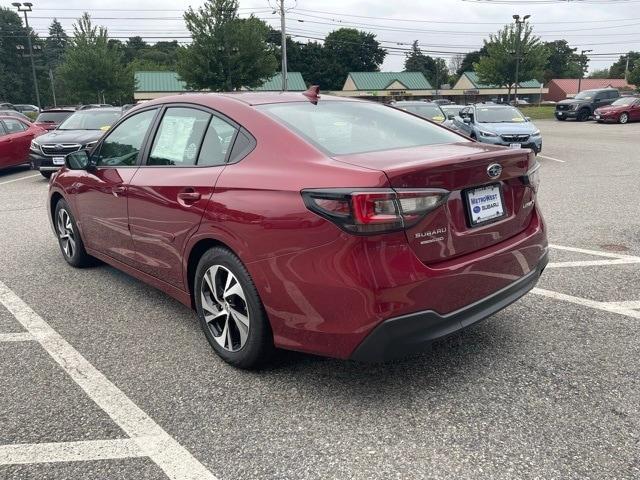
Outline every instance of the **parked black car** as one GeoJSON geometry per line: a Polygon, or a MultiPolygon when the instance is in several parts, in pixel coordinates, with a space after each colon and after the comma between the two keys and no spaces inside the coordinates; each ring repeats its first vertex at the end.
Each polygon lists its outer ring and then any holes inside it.
{"type": "Polygon", "coordinates": [[[563,121],[569,118],[573,118],[579,121],[585,121],[589,119],[597,108],[610,104],[620,97],[618,89],[608,88],[606,89],[601,89],[585,90],[577,94],[574,98],[562,100],[556,104],[555,117],[559,120],[563,121]]]}
{"type": "Polygon", "coordinates": [[[77,111],[63,121],[57,129],[38,137],[31,142],[29,158],[32,168],[38,170],[46,178],[50,178],[53,172],[57,171],[64,163],[65,156],[69,153],[82,149],[92,147],[110,127],[114,123],[122,116],[122,109],[112,107],[77,111]]]}

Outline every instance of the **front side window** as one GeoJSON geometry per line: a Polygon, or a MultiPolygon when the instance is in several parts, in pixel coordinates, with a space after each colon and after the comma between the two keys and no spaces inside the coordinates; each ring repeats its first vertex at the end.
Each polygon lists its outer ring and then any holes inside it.
{"type": "Polygon", "coordinates": [[[3,121],[5,125],[6,129],[9,134],[18,133],[22,132],[26,130],[26,126],[21,122],[19,120],[9,119],[4,119],[3,121]]]}
{"type": "Polygon", "coordinates": [[[331,155],[354,154],[375,151],[379,151],[428,145],[461,142],[460,136],[423,120],[400,111],[379,104],[351,101],[321,101],[316,105],[310,102],[299,102],[268,104],[258,107],[267,114],[317,147],[331,155]]]}
{"type": "Polygon", "coordinates": [[[138,159],[139,154],[150,126],[156,114],[157,108],[136,114],[125,120],[112,131],[100,146],[100,150],[96,160],[96,166],[132,166],[136,164],[138,159]]]}
{"type": "Polygon", "coordinates": [[[152,149],[147,164],[155,166],[192,166],[196,164],[204,135],[212,116],[208,113],[197,109],[180,107],[173,107],[167,109],[163,117],[153,143],[152,149]]]}

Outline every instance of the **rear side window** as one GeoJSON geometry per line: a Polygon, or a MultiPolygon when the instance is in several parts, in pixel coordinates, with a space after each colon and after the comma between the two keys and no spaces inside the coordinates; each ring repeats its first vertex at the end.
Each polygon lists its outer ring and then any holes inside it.
{"type": "Polygon", "coordinates": [[[9,134],[18,133],[22,132],[26,130],[26,126],[21,122],[19,120],[9,119],[4,119],[3,121],[5,125],[6,129],[9,134]]]}
{"type": "Polygon", "coordinates": [[[171,107],[166,110],[155,137],[147,165],[160,166],[195,166],[204,136],[212,116],[208,113],[197,109],[180,107],[171,107]]]}
{"type": "Polygon", "coordinates": [[[206,133],[198,159],[198,166],[213,166],[225,164],[224,163],[236,132],[236,128],[232,125],[221,119],[213,115],[208,126],[206,133]]]}
{"type": "Polygon", "coordinates": [[[458,135],[425,120],[395,109],[374,103],[345,101],[321,101],[316,105],[310,102],[304,102],[269,104],[257,107],[314,145],[331,155],[353,154],[435,144],[441,144],[465,141],[458,135]]]}

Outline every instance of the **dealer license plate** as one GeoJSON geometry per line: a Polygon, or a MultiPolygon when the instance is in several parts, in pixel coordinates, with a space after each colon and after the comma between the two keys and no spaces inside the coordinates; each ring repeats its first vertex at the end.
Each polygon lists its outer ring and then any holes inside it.
{"type": "Polygon", "coordinates": [[[509,147],[513,149],[520,149],[522,147],[521,144],[517,143],[510,143],[509,147]]]}
{"type": "Polygon", "coordinates": [[[469,217],[471,225],[474,226],[499,218],[505,215],[505,210],[503,204],[501,189],[500,184],[492,184],[485,186],[467,190],[466,195],[468,205],[469,217]]]}
{"type": "Polygon", "coordinates": [[[53,157],[52,161],[53,163],[53,165],[64,165],[65,159],[65,157],[53,157]]]}

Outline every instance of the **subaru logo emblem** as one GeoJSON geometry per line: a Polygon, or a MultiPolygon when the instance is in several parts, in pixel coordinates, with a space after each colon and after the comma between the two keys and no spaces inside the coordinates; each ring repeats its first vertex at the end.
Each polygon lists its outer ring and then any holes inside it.
{"type": "Polygon", "coordinates": [[[58,144],[54,145],[54,147],[56,150],[62,150],[64,148],[62,144],[58,144]]]}
{"type": "Polygon", "coordinates": [[[496,163],[489,165],[487,169],[487,175],[492,179],[494,179],[499,178],[502,172],[502,166],[496,163]]]}

